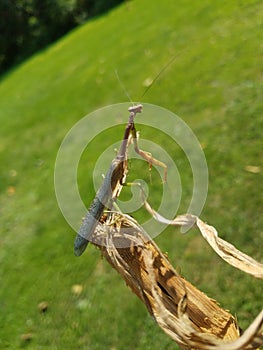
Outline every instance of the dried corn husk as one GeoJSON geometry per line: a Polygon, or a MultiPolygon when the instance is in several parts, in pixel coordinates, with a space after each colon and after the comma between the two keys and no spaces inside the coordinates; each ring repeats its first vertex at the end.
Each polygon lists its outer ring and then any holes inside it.
{"type": "MultiPolygon", "coordinates": [[[[178,274],[168,260],[153,241],[137,222],[128,215],[112,212],[107,216],[103,216],[101,220],[103,225],[99,225],[94,234],[93,240],[107,260],[120,274],[132,290],[143,302],[160,327],[183,349],[217,349],[224,350],[247,349],[256,349],[263,344],[263,309],[261,312],[244,334],[240,336],[237,320],[227,311],[221,308],[216,301],[207,296],[178,274]]],[[[262,278],[262,265],[236,249],[223,240],[219,239],[215,229],[193,216],[186,215],[177,218],[172,224],[181,226],[196,224],[209,243],[222,258],[233,265],[257,277],[262,278]]]]}

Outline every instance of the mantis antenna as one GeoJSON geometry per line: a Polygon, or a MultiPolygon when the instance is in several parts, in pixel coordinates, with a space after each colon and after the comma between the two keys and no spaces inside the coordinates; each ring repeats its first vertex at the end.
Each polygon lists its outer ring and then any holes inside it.
{"type": "Polygon", "coordinates": [[[125,86],[121,80],[118,73],[117,69],[115,69],[115,74],[125,94],[131,103],[134,104],[134,103],[131,98],[131,97],[128,92],[125,86]]]}
{"type": "MultiPolygon", "coordinates": [[[[167,62],[155,77],[152,81],[150,85],[146,88],[141,96],[141,100],[144,97],[149,90],[160,77],[179,56],[183,54],[182,53],[186,51],[186,49],[181,51],[180,52],[180,53],[173,55],[171,59],[167,62]]],[[[134,105],[134,103],[131,98],[131,97],[122,81],[119,76],[117,69],[115,69],[115,74],[122,88],[122,89],[130,102],[134,105]]]]}
{"type": "Polygon", "coordinates": [[[141,97],[142,99],[145,95],[153,85],[166,70],[175,60],[177,58],[182,54],[182,50],[180,53],[174,55],[163,67],[155,77],[152,81],[150,85],[148,86],[147,87],[141,97]]]}

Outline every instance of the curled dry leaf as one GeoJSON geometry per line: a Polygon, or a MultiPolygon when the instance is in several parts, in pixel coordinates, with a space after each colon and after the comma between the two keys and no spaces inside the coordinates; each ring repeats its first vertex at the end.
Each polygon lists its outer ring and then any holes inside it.
{"type": "Polygon", "coordinates": [[[72,286],[71,289],[72,293],[77,296],[79,296],[83,291],[83,286],[79,284],[76,284],[72,286]]]}
{"type": "Polygon", "coordinates": [[[16,191],[16,188],[13,186],[9,186],[7,189],[7,193],[9,197],[10,195],[10,197],[15,195],[16,191]]]}
{"type": "Polygon", "coordinates": [[[259,166],[247,165],[246,167],[245,165],[245,170],[248,172],[256,174],[260,173],[261,170],[259,166]]]}
{"type": "Polygon", "coordinates": [[[233,266],[247,273],[252,275],[257,278],[263,279],[263,265],[255,260],[249,256],[238,250],[235,246],[231,244],[219,237],[216,229],[212,226],[205,223],[195,215],[189,214],[181,215],[172,220],[167,219],[162,216],[153,209],[151,207],[148,202],[145,202],[145,206],[147,210],[155,219],[161,223],[182,227],[188,229],[195,225],[200,231],[203,237],[220,257],[228,263],[233,266]]]}
{"type": "Polygon", "coordinates": [[[49,303],[47,301],[43,301],[38,304],[38,308],[40,312],[45,313],[48,309],[49,307],[49,303]]]}
{"type": "Polygon", "coordinates": [[[32,333],[25,333],[21,335],[21,340],[25,342],[28,342],[32,340],[34,336],[33,335],[32,333]]]}

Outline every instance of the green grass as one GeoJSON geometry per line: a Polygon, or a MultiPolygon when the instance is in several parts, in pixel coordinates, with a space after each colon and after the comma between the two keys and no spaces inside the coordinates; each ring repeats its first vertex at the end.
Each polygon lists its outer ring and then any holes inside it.
{"type": "MultiPolygon", "coordinates": [[[[46,50],[36,55],[2,79],[0,86],[0,216],[1,223],[0,242],[0,349],[117,349],[175,349],[175,345],[154,323],[139,300],[132,294],[118,275],[101,259],[99,251],[92,247],[78,260],[73,254],[73,244],[75,233],[67,224],[57,206],[53,183],[54,164],[60,143],[70,128],[86,114],[106,105],[126,101],[126,97],[114,73],[116,68],[132,99],[152,103],[169,109],[184,119],[196,134],[205,151],[210,173],[209,192],[202,218],[215,226],[223,237],[257,259],[262,260],[262,140],[263,124],[262,17],[263,5],[261,1],[209,1],[195,2],[188,0],[153,2],[149,0],[126,2],[113,11],[77,29],[46,50]],[[153,79],[174,55],[179,55],[141,100],[145,88],[144,81],[149,78],[153,79]],[[40,314],[37,303],[47,300],[50,305],[46,313],[40,314]],[[82,284],[84,289],[80,296],[74,295],[71,290],[73,284],[82,284]],[[244,170],[247,165],[261,166],[261,172],[257,175],[244,170]],[[32,341],[21,341],[21,334],[32,333],[32,341]]],[[[184,276],[239,317],[240,326],[246,328],[262,307],[262,283],[228,266],[217,257],[194,230],[184,237],[175,229],[168,229],[155,240],[169,256],[174,265],[180,267],[184,276]]],[[[92,168],[103,149],[119,139],[120,131],[118,127],[92,143],[85,154],[79,168],[79,184],[88,205],[94,194],[92,182],[92,168]]],[[[140,127],[142,137],[155,139],[160,136],[147,128],[140,127]]],[[[186,191],[191,187],[191,178],[187,171],[183,181],[186,191]]],[[[144,163],[134,175],[142,177],[148,174],[144,163]]],[[[161,194],[154,185],[151,193],[154,203],[161,194]]],[[[162,136],[158,141],[169,152],[170,143],[162,136]]],[[[184,160],[179,158],[178,167],[184,170],[184,160]]],[[[123,123],[127,118],[127,111],[123,110],[123,123]]]]}

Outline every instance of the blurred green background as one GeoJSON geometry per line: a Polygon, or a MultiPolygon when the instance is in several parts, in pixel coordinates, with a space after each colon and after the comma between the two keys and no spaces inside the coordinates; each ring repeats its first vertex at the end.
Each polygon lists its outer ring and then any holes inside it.
{"type": "MultiPolygon", "coordinates": [[[[0,84],[0,221],[0,349],[108,349],[112,350],[133,349],[177,349],[176,345],[158,327],[147,313],[145,307],[130,291],[117,273],[102,259],[98,250],[91,245],[80,259],[73,255],[74,231],[68,226],[57,205],[53,182],[55,160],[61,142],[71,127],[84,116],[97,108],[128,100],[116,77],[115,69],[133,100],[152,103],[169,109],[181,117],[193,130],[204,149],[209,169],[209,191],[206,204],[201,217],[217,228],[221,237],[236,245],[239,249],[262,261],[263,220],[262,216],[263,48],[263,3],[259,1],[207,1],[193,2],[189,0],[167,1],[134,0],[126,2],[113,10],[79,27],[4,76],[0,84]],[[175,59],[141,100],[147,85],[176,54],[175,59]],[[47,301],[47,306],[38,304],[47,301]]],[[[167,252],[173,265],[180,268],[186,278],[237,316],[240,326],[245,329],[262,308],[262,282],[230,267],[215,255],[194,229],[185,236],[173,228],[168,228],[156,240],[161,249],[167,252]]],[[[92,169],[103,150],[120,138],[121,128],[111,130],[89,145],[79,166],[79,185],[88,206],[94,195],[92,169]]],[[[182,203],[187,202],[192,186],[192,180],[183,155],[179,152],[176,156],[185,192],[182,203]]],[[[141,162],[132,176],[148,177],[148,166],[141,162]]],[[[144,138],[158,139],[158,132],[137,126],[144,138]]],[[[149,185],[153,202],[160,197],[161,186],[149,185]]],[[[159,140],[169,153],[169,141],[161,137],[159,140]]],[[[145,217],[142,209],[137,215],[139,221],[145,217]]],[[[123,124],[127,119],[127,111],[123,110],[123,124]]]]}

